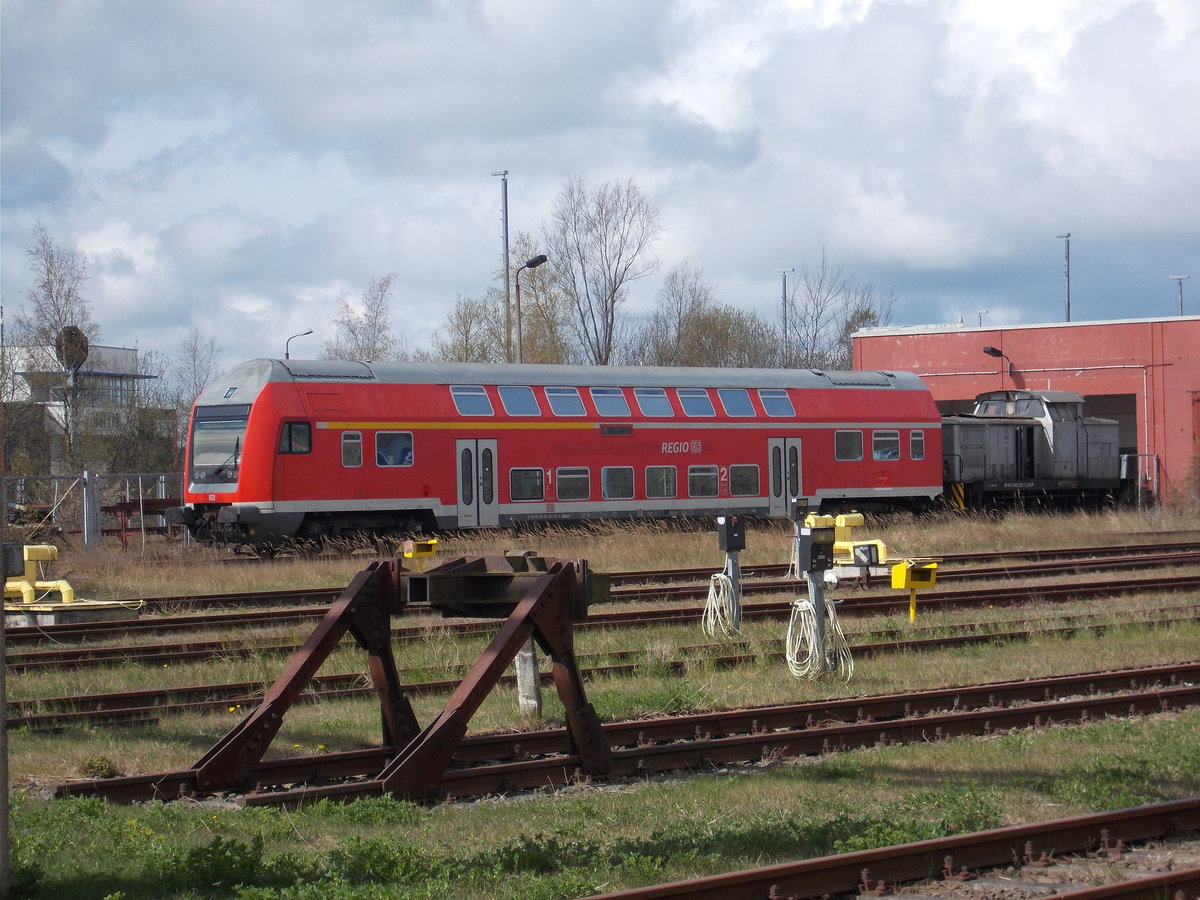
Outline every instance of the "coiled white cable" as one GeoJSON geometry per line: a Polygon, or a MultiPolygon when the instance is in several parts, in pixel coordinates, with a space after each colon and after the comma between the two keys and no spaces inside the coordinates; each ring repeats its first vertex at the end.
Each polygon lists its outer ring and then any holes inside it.
{"type": "Polygon", "coordinates": [[[706,601],[702,621],[702,628],[707,635],[716,636],[718,632],[726,636],[737,635],[740,631],[740,620],[741,616],[740,599],[735,593],[728,565],[725,571],[711,576],[709,592],[706,601]]]}
{"type": "Polygon", "coordinates": [[[825,646],[818,647],[818,631],[814,606],[808,598],[798,596],[793,603],[786,638],[785,655],[790,672],[795,677],[816,680],[833,671],[840,673],[845,681],[849,681],[854,671],[854,662],[846,639],[837,616],[834,604],[827,602],[825,606],[825,646]]]}

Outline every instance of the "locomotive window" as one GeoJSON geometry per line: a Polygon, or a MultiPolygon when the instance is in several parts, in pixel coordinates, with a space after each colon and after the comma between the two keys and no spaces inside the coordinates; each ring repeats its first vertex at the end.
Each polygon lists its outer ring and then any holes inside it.
{"type": "Polygon", "coordinates": [[[835,459],[841,461],[854,461],[863,459],[863,437],[861,431],[836,431],[835,436],[835,459]]]}
{"type": "Polygon", "coordinates": [[[622,389],[613,387],[591,387],[590,393],[599,415],[605,416],[628,417],[631,413],[622,389]]]}
{"type": "Polygon", "coordinates": [[[717,393],[726,414],[732,417],[746,417],[753,416],[755,412],[747,391],[743,389],[719,389],[717,393]]]}
{"type": "Polygon", "coordinates": [[[582,401],[576,388],[572,387],[545,387],[545,393],[550,406],[555,415],[562,416],[583,416],[585,412],[582,401]]]}
{"type": "Polygon", "coordinates": [[[715,415],[713,405],[707,390],[691,388],[677,388],[676,393],[685,414],[690,417],[710,417],[715,415]]]}
{"type": "Polygon", "coordinates": [[[602,495],[604,499],[631,499],[633,495],[633,467],[603,467],[602,472],[602,495]]]}
{"type": "Polygon", "coordinates": [[[513,501],[539,501],[544,498],[543,477],[543,470],[539,468],[515,468],[510,471],[510,496],[513,501]]]}
{"type": "Polygon", "coordinates": [[[1041,417],[1045,416],[1045,408],[1041,400],[1037,398],[1024,398],[1017,401],[1014,412],[1018,415],[1041,417]]]}
{"type": "Polygon", "coordinates": [[[411,432],[378,432],[375,437],[376,462],[379,467],[411,466],[413,462],[413,441],[411,432]]]}
{"type": "Polygon", "coordinates": [[[898,431],[874,431],[873,436],[873,459],[878,461],[895,460],[900,459],[900,440],[898,431]]]}
{"type": "Polygon", "coordinates": [[[360,467],[363,461],[362,450],[362,441],[361,432],[342,432],[341,446],[342,466],[347,467],[360,467]]]}
{"type": "Polygon", "coordinates": [[[311,425],[307,422],[289,422],[283,424],[278,448],[278,452],[282,454],[306,454],[311,452],[311,425]]]}
{"type": "Polygon", "coordinates": [[[1005,404],[1003,400],[987,400],[978,404],[974,414],[984,416],[1005,415],[1005,404]]]}
{"type": "Polygon", "coordinates": [[[673,466],[650,466],[645,468],[646,488],[646,497],[651,498],[673,498],[677,496],[677,469],[673,466]]]}
{"type": "Polygon", "coordinates": [[[639,408],[643,415],[650,417],[668,417],[674,414],[664,388],[634,388],[634,394],[639,408]]]}
{"type": "Polygon", "coordinates": [[[465,416],[489,416],[493,414],[491,402],[482,386],[451,386],[450,390],[454,403],[459,414],[465,416]]]}
{"type": "Polygon", "coordinates": [[[718,497],[718,466],[712,466],[689,466],[688,471],[688,493],[690,497],[718,497]]]}
{"type": "Polygon", "coordinates": [[[498,390],[500,398],[505,410],[509,415],[530,416],[536,416],[541,412],[532,388],[528,386],[499,386],[498,390]]]}
{"type": "Polygon", "coordinates": [[[557,483],[557,497],[558,501],[575,500],[587,500],[590,496],[590,473],[588,468],[560,468],[556,470],[557,483]]]}
{"type": "Polygon", "coordinates": [[[925,456],[924,433],[922,430],[913,430],[910,434],[910,459],[915,460],[923,460],[925,456]]]}
{"type": "Polygon", "coordinates": [[[759,397],[768,416],[773,417],[791,417],[795,415],[794,408],[786,390],[778,389],[758,389],[759,397]]]}
{"type": "Polygon", "coordinates": [[[759,494],[760,486],[759,469],[758,465],[731,465],[729,469],[730,483],[730,496],[754,496],[759,494]]]}

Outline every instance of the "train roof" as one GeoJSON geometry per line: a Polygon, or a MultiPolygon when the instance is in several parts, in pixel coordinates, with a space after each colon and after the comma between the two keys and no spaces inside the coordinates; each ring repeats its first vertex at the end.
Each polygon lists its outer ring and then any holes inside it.
{"type": "Polygon", "coordinates": [[[806,369],[745,369],[710,367],[662,367],[594,366],[428,362],[409,363],[259,358],[247,361],[220,377],[201,393],[197,401],[206,404],[243,403],[267,383],[284,381],[322,383],[441,384],[616,386],[627,387],[649,386],[664,387],[756,388],[928,390],[920,378],[913,373],[886,371],[845,371],[806,369]],[[231,395],[232,387],[240,389],[231,395]]]}
{"type": "Polygon", "coordinates": [[[1081,394],[1069,391],[1056,390],[1020,389],[1018,390],[998,390],[981,393],[975,396],[976,401],[988,399],[1003,399],[1007,401],[1014,401],[1029,398],[1040,399],[1048,403],[1083,403],[1085,398],[1081,394]]]}

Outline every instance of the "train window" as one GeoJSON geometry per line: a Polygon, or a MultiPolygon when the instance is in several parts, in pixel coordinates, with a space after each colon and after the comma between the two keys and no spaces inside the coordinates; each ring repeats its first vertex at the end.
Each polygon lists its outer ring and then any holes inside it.
{"type": "Polygon", "coordinates": [[[611,387],[591,387],[590,393],[599,415],[604,416],[627,417],[631,414],[627,401],[621,388],[611,387]]]}
{"type": "Polygon", "coordinates": [[[651,498],[673,498],[677,496],[677,469],[673,466],[649,466],[645,468],[646,490],[646,497],[651,498]]]}
{"type": "Polygon", "coordinates": [[[900,456],[900,444],[899,431],[873,431],[873,459],[878,461],[899,460],[900,456]]]}
{"type": "Polygon", "coordinates": [[[558,501],[577,500],[587,500],[590,496],[590,473],[588,468],[560,468],[556,470],[557,486],[557,497],[558,501]]]}
{"type": "Polygon", "coordinates": [[[250,408],[248,404],[236,405],[196,406],[192,428],[191,469],[191,480],[197,483],[231,483],[237,480],[242,445],[246,430],[250,408]]]}
{"type": "Polygon", "coordinates": [[[515,468],[510,471],[510,496],[513,501],[539,501],[544,498],[543,477],[543,470],[539,468],[515,468]]]}
{"type": "Polygon", "coordinates": [[[341,454],[343,467],[361,467],[363,462],[361,433],[356,431],[342,432],[341,441],[341,454]]]}
{"type": "Polygon", "coordinates": [[[634,479],[632,467],[603,467],[602,472],[602,498],[607,499],[631,499],[634,493],[633,486],[634,479]]]}
{"type": "Polygon", "coordinates": [[[493,451],[487,447],[483,447],[479,453],[479,490],[480,502],[485,506],[491,506],[494,501],[494,458],[493,451]]]}
{"type": "Polygon", "coordinates": [[[1015,405],[1015,414],[1018,415],[1041,417],[1045,416],[1045,408],[1041,400],[1037,398],[1022,398],[1017,401],[1015,405]]]}
{"type": "Polygon", "coordinates": [[[993,400],[984,401],[978,404],[975,413],[977,415],[986,416],[1005,415],[1005,404],[1003,400],[993,400]]]}
{"type": "Polygon", "coordinates": [[[711,399],[706,389],[698,388],[677,388],[676,393],[685,414],[690,417],[713,417],[715,413],[711,399]]]}
{"type": "Polygon", "coordinates": [[[379,467],[411,466],[413,462],[413,441],[411,432],[381,432],[376,433],[375,440],[376,462],[379,467]]]}
{"type": "Polygon", "coordinates": [[[451,386],[450,390],[454,403],[459,414],[465,416],[489,416],[493,414],[491,402],[482,386],[451,386]]]}
{"type": "Polygon", "coordinates": [[[791,417],[795,415],[794,408],[786,390],[778,389],[759,389],[758,394],[767,415],[771,417],[791,417]]]}
{"type": "Polygon", "coordinates": [[[668,417],[674,414],[665,390],[661,388],[634,388],[634,394],[639,408],[643,415],[650,417],[668,417]]]}
{"type": "Polygon", "coordinates": [[[743,389],[719,389],[717,392],[724,410],[726,414],[732,417],[746,417],[753,416],[755,412],[747,391],[743,389]]]}
{"type": "Polygon", "coordinates": [[[278,450],[280,454],[305,454],[310,453],[312,448],[311,439],[311,425],[307,422],[287,422],[282,426],[278,450]]]}
{"type": "Polygon", "coordinates": [[[759,467],[755,465],[730,465],[729,471],[730,496],[754,496],[759,494],[760,486],[759,467]]]}
{"type": "Polygon", "coordinates": [[[461,483],[460,487],[462,502],[468,505],[474,505],[474,490],[475,478],[472,460],[472,450],[464,447],[461,452],[460,465],[460,477],[461,483]]]}
{"type": "Polygon", "coordinates": [[[910,459],[915,460],[923,460],[925,456],[924,431],[920,430],[914,430],[910,432],[910,459]]]}
{"type": "Polygon", "coordinates": [[[521,416],[538,416],[541,411],[532,388],[528,386],[498,386],[498,392],[503,406],[508,415],[521,416]]]}
{"type": "Polygon", "coordinates": [[[834,440],[835,448],[835,459],[841,461],[854,461],[863,459],[863,437],[861,431],[836,431],[834,440]]]}
{"type": "Polygon", "coordinates": [[[718,497],[718,469],[716,465],[710,466],[688,466],[688,493],[690,497],[718,497]]]}
{"type": "Polygon", "coordinates": [[[546,387],[545,391],[548,402],[554,414],[558,416],[583,416],[585,412],[582,400],[576,388],[572,387],[546,387]]]}
{"type": "Polygon", "coordinates": [[[775,498],[783,495],[782,456],[782,451],[780,447],[776,446],[771,448],[771,462],[772,494],[775,498]]]}

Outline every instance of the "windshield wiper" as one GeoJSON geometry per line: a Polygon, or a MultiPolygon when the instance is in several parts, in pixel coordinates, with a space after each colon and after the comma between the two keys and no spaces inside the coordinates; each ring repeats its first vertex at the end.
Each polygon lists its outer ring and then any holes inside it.
{"type": "Polygon", "coordinates": [[[235,439],[235,446],[232,454],[222,463],[211,472],[210,478],[214,479],[218,476],[227,471],[236,471],[239,463],[240,449],[240,436],[235,439]]]}

